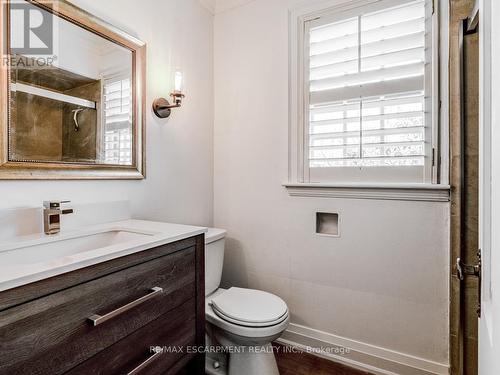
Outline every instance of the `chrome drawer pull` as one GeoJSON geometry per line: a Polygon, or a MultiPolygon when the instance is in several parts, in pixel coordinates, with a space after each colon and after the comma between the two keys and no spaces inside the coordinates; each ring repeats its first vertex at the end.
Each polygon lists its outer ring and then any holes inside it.
{"type": "Polygon", "coordinates": [[[158,351],[143,362],[135,368],[126,374],[129,375],[135,375],[139,373],[152,362],[158,358],[162,353],[161,351],[158,351]]]}
{"type": "Polygon", "coordinates": [[[120,314],[129,310],[134,307],[139,305],[146,301],[163,292],[163,289],[159,287],[155,287],[151,289],[151,293],[148,294],[121,307],[109,313],[102,316],[97,314],[90,316],[88,319],[93,326],[96,326],[106,321],[115,317],[120,314]]]}

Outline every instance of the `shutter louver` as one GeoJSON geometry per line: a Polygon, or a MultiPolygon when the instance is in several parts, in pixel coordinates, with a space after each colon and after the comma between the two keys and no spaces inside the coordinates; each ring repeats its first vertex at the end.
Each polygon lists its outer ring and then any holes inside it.
{"type": "Polygon", "coordinates": [[[424,166],[426,153],[426,102],[425,89],[426,55],[426,11],[425,0],[417,0],[380,11],[364,14],[341,21],[311,27],[309,35],[309,158],[309,168],[352,167],[424,166]]]}

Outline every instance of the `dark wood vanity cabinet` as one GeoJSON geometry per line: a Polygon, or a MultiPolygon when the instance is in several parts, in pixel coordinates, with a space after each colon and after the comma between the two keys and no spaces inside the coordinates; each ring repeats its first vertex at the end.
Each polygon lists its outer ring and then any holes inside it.
{"type": "Polygon", "coordinates": [[[205,336],[204,265],[204,234],[173,243],[143,251],[57,276],[0,293],[0,374],[46,375],[65,374],[129,374],[138,375],[187,373],[192,374],[204,374],[204,356],[199,349],[204,347],[205,336]]]}

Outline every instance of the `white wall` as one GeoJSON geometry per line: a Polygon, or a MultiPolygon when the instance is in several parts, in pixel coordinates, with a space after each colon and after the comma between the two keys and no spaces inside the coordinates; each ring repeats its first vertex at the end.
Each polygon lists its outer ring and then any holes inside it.
{"type": "Polygon", "coordinates": [[[75,4],[136,36],[147,43],[147,180],[140,181],[0,181],[0,208],[41,206],[43,199],[65,198],[77,203],[116,200],[130,200],[132,204],[132,215],[137,217],[185,223],[209,225],[212,221],[213,171],[213,15],[196,0],[150,0],[139,2],[132,0],[74,0],[75,4]],[[156,97],[168,95],[173,87],[171,69],[181,67],[186,75],[186,97],[183,108],[174,110],[169,120],[161,120],[152,115],[151,104],[156,97]]]}
{"type": "Polygon", "coordinates": [[[228,229],[224,284],[258,288],[276,293],[288,302],[292,315],[292,323],[360,342],[365,350],[373,350],[372,344],[384,350],[380,353],[391,355],[391,351],[404,353],[408,362],[415,355],[417,364],[429,368],[437,363],[438,372],[447,372],[448,352],[449,203],[437,203],[290,197],[281,185],[288,178],[288,10],[301,1],[287,0],[257,0],[215,15],[215,146],[214,177],[215,185],[214,222],[216,226],[228,229]],[[314,234],[315,213],[319,210],[340,213],[341,238],[320,237],[314,234]]]}

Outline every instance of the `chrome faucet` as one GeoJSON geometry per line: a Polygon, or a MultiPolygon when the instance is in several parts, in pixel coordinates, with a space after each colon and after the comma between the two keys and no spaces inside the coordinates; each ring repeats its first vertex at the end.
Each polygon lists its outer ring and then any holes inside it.
{"type": "Polygon", "coordinates": [[[44,201],[43,204],[44,228],[44,232],[49,235],[56,234],[60,232],[60,216],[63,215],[73,213],[73,209],[61,209],[61,205],[65,203],[69,203],[71,201],[44,201]]]}

